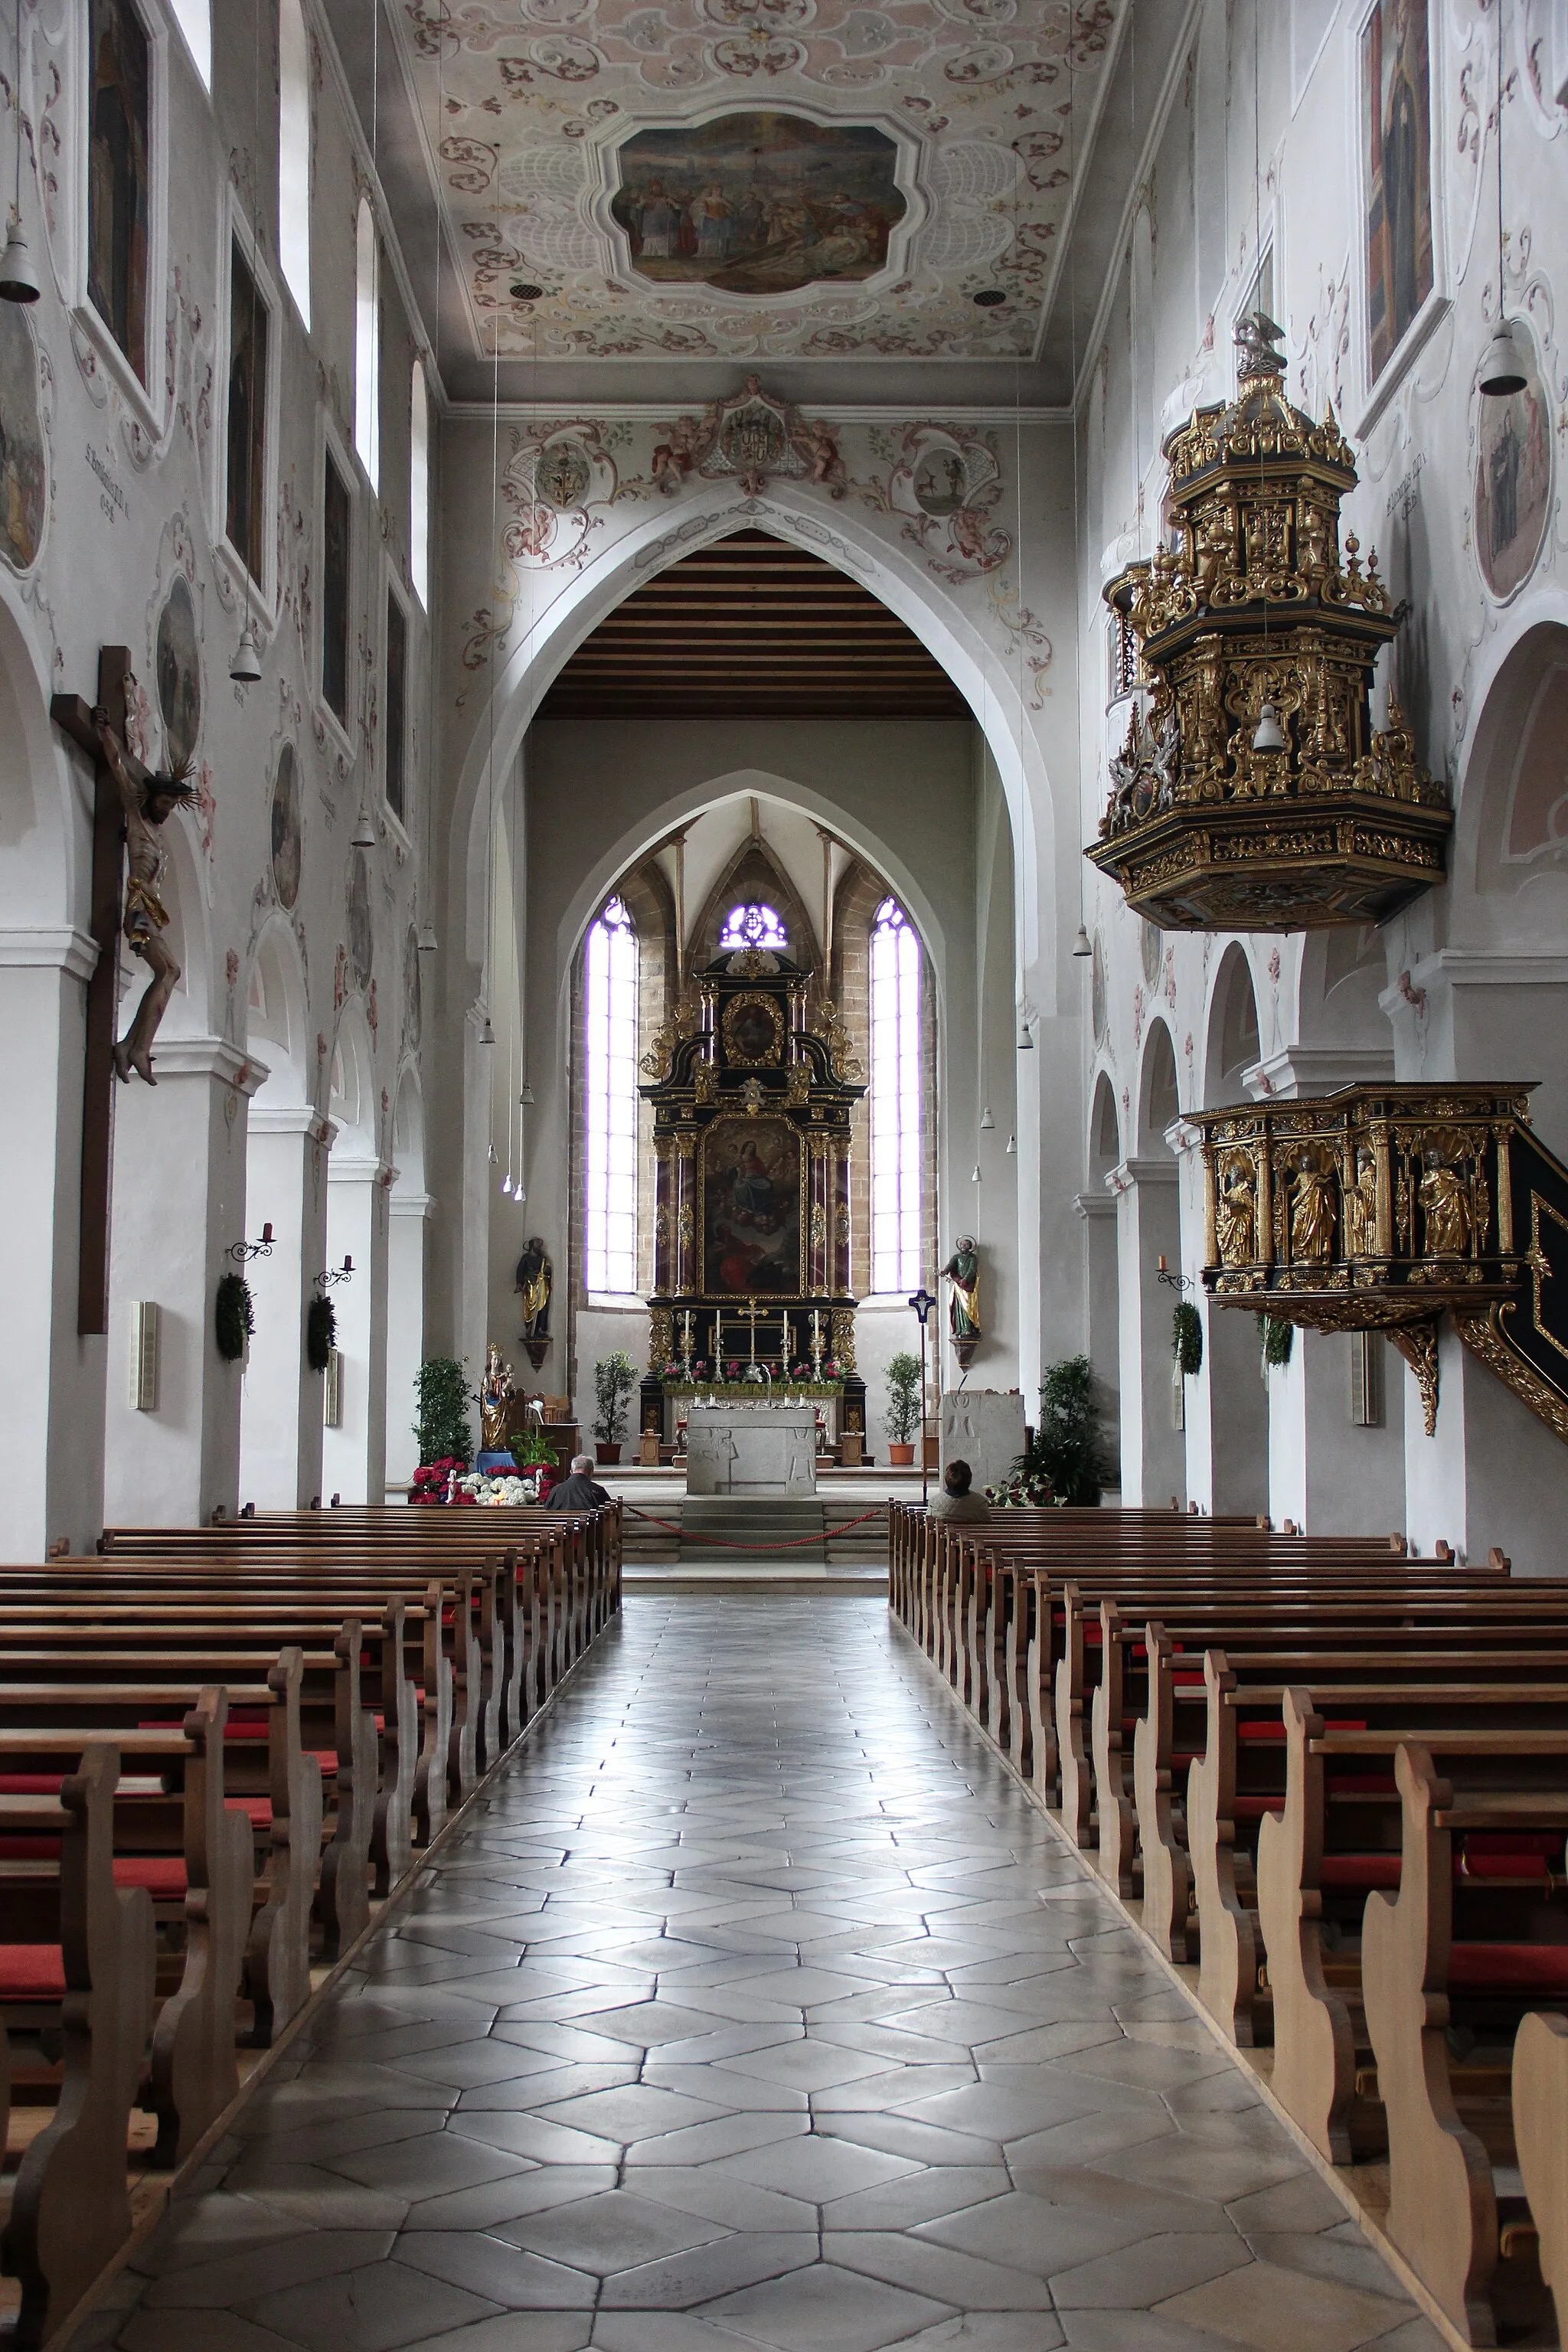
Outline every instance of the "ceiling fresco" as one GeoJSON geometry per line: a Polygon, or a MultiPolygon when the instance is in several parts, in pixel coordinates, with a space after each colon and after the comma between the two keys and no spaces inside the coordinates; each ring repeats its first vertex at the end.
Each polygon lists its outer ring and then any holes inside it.
{"type": "Polygon", "coordinates": [[[1088,152],[1121,0],[407,0],[394,17],[437,172],[476,349],[505,358],[1026,357],[1035,349],[1069,209],[1071,159],[1088,152]]]}

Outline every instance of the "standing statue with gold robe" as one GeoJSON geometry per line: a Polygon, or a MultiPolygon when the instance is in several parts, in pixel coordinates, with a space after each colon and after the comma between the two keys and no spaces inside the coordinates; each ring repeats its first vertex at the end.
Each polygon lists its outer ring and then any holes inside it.
{"type": "Polygon", "coordinates": [[[979,1264],[974,1236],[959,1236],[954,1254],[941,1270],[952,1286],[948,1312],[950,1337],[962,1368],[966,1370],[983,1334],[979,1294],[979,1264]]]}
{"type": "Polygon", "coordinates": [[[488,1348],[486,1368],[479,1393],[482,1444],[485,1453],[504,1453],[510,1448],[511,1421],[516,1395],[513,1375],[497,1343],[492,1341],[488,1348]]]}
{"type": "Polygon", "coordinates": [[[531,1236],[516,1268],[514,1287],[519,1295],[522,1327],[520,1339],[536,1372],[541,1368],[550,1339],[549,1321],[552,1285],[552,1268],[542,1237],[531,1236]]]}

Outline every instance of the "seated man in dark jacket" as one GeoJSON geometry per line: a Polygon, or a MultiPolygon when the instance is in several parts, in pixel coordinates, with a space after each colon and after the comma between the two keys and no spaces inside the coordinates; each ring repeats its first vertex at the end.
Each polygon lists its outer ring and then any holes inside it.
{"type": "Polygon", "coordinates": [[[582,1454],[572,1458],[570,1476],[552,1486],[547,1498],[547,1507],[552,1509],[584,1510],[605,1506],[612,1500],[608,1492],[592,1477],[594,1464],[591,1456],[582,1454]]]}

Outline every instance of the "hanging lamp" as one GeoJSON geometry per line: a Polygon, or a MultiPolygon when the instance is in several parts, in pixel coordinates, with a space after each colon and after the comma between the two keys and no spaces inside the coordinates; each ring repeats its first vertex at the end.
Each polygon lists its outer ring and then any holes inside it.
{"type": "Polygon", "coordinates": [[[16,0],[16,30],[15,130],[15,180],[7,240],[0,262],[0,299],[25,305],[37,301],[41,285],[21,225],[22,77],[21,0],[16,0]]]}
{"type": "Polygon", "coordinates": [[[1503,37],[1502,4],[1499,1],[1496,92],[1497,187],[1499,286],[1499,317],[1483,358],[1479,388],[1488,397],[1505,399],[1525,389],[1529,377],[1528,352],[1519,327],[1507,316],[1502,174],[1502,125],[1504,89],[1502,61],[1503,37]]]}
{"type": "Polygon", "coordinates": [[[376,836],[364,799],[362,795],[354,828],[351,837],[351,845],[361,850],[373,850],[376,845],[376,836]]]}
{"type": "Polygon", "coordinates": [[[261,676],[260,650],[255,622],[247,618],[242,627],[229,667],[229,677],[237,684],[247,685],[258,681],[261,676]]]}
{"type": "Polygon", "coordinates": [[[433,923],[428,919],[419,926],[416,941],[417,952],[423,955],[436,952],[437,946],[437,937],[433,923]]]}
{"type": "Polygon", "coordinates": [[[1080,921],[1071,950],[1072,956],[1077,959],[1087,959],[1092,956],[1093,949],[1084,924],[1080,921]]]}

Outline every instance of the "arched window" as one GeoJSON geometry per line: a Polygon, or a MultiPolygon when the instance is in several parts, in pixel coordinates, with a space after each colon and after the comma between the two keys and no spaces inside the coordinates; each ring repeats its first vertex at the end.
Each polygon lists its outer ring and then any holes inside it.
{"type": "Polygon", "coordinates": [[[921,952],[917,936],[898,901],[889,897],[878,908],[871,933],[870,974],[871,1082],[870,1089],[872,1287],[875,1292],[912,1292],[921,1286],[921,952]]]}
{"type": "Polygon", "coordinates": [[[279,0],[279,244],[282,272],[307,331],[310,322],[310,116],[309,48],[300,0],[279,0]]]}
{"type": "Polygon", "coordinates": [[[787,935],[781,919],[772,906],[760,902],[748,902],[732,907],[726,919],[718,942],[720,951],[750,948],[783,950],[788,946],[787,935]]]}
{"type": "Polygon", "coordinates": [[[354,435],[356,448],[374,488],[379,488],[379,357],[378,241],[369,200],[361,199],[356,229],[356,302],[354,435]]]}
{"type": "Polygon", "coordinates": [[[588,931],[585,954],[586,1100],[586,1202],[585,1276],[589,1291],[628,1294],[636,1291],[637,1207],[637,943],[627,910],[620,898],[611,898],[588,931]]]}
{"type": "Polygon", "coordinates": [[[429,491],[428,470],[428,396],[423,361],[416,358],[412,371],[410,420],[410,568],[414,589],[422,605],[428,609],[429,491]]]}

